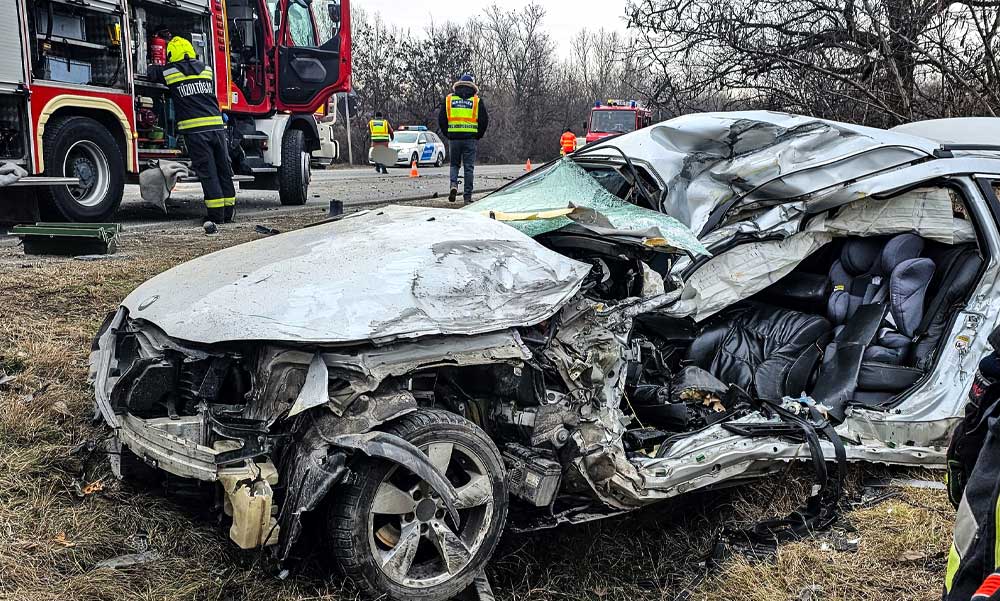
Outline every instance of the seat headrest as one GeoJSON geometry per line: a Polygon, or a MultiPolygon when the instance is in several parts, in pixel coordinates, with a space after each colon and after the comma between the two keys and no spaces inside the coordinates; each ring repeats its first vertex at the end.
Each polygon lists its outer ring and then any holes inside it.
{"type": "Polygon", "coordinates": [[[872,238],[851,238],[846,241],[841,250],[841,264],[847,273],[852,276],[864,275],[870,272],[882,249],[882,241],[872,238]]]}
{"type": "Polygon", "coordinates": [[[868,274],[877,275],[885,277],[889,276],[894,268],[904,261],[919,257],[923,249],[924,243],[923,239],[915,234],[905,233],[893,237],[886,241],[875,238],[851,238],[844,245],[841,252],[841,264],[849,275],[856,276],[868,274]]]}

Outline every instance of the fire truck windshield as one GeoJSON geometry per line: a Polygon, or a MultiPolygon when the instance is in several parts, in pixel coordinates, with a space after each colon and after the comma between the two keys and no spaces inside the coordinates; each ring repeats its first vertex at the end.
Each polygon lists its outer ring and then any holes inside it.
{"type": "Polygon", "coordinates": [[[594,110],[591,114],[590,132],[597,133],[626,133],[636,130],[636,116],[634,111],[628,110],[594,110]]]}

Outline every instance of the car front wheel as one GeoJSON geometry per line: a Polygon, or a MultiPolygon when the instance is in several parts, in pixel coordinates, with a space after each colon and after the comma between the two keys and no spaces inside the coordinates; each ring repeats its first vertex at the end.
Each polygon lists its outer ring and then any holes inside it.
{"type": "Polygon", "coordinates": [[[398,420],[385,430],[403,438],[422,450],[457,490],[460,524],[452,524],[444,503],[425,481],[400,465],[358,455],[351,464],[352,480],[334,490],[328,521],[334,556],[343,572],[373,596],[398,600],[443,601],[462,592],[482,570],[495,549],[505,525],[508,503],[503,464],[497,447],[478,426],[453,413],[437,410],[419,410],[398,420]]]}

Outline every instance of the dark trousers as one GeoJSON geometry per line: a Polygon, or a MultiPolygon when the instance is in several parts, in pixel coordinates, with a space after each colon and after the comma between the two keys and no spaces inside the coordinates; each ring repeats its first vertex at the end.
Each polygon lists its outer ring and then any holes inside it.
{"type": "Polygon", "coordinates": [[[220,129],[183,135],[193,168],[196,172],[202,186],[209,220],[219,223],[226,221],[227,212],[231,214],[234,210],[236,194],[233,178],[233,173],[225,130],[220,129]]]}
{"type": "Polygon", "coordinates": [[[459,139],[450,141],[449,153],[450,157],[450,183],[453,188],[457,188],[460,167],[464,166],[464,191],[463,195],[465,200],[471,200],[474,188],[474,171],[477,154],[478,139],[459,139]]]}

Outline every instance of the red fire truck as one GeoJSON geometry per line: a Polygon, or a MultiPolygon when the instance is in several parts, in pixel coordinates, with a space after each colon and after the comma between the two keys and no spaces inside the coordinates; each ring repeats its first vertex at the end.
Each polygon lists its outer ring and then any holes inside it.
{"type": "Polygon", "coordinates": [[[588,144],[609,136],[634,131],[650,125],[652,121],[652,115],[651,111],[639,105],[637,101],[632,100],[609,99],[603,104],[598,100],[591,111],[587,126],[586,140],[588,144]]]}
{"type": "Polygon", "coordinates": [[[0,4],[0,37],[8,41],[0,54],[0,161],[22,164],[30,173],[77,178],[79,185],[54,187],[40,194],[40,206],[46,217],[74,221],[107,221],[118,209],[126,181],[135,181],[140,171],[156,159],[184,160],[184,150],[167,88],[147,78],[148,65],[162,60],[163,30],[189,38],[215,73],[219,102],[226,114],[239,172],[255,178],[242,186],[277,189],[283,204],[304,204],[308,196],[310,152],[323,146],[314,112],[323,107],[334,92],[349,90],[351,70],[349,0],[3,0],[0,4]]]}

